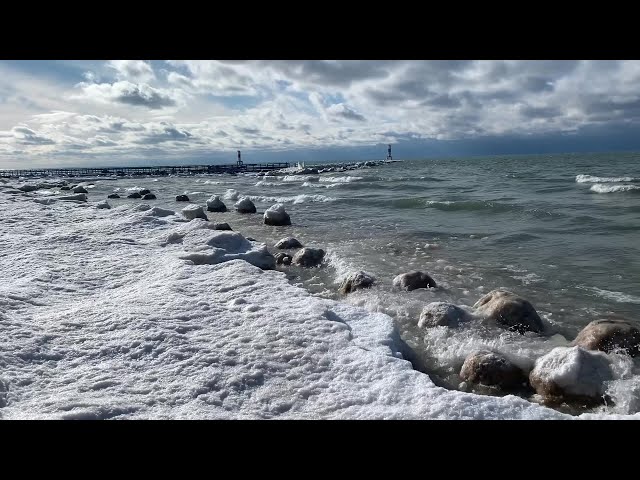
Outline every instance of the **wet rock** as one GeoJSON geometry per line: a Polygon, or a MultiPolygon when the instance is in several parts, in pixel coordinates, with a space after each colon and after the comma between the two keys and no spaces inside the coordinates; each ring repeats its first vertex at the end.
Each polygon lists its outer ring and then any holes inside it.
{"type": "Polygon", "coordinates": [[[151,200],[156,199],[156,197],[155,195],[151,193],[146,193],[148,194],[143,194],[145,195],[141,198],[144,200],[151,200]]]}
{"type": "Polygon", "coordinates": [[[192,219],[200,218],[205,220],[209,220],[208,219],[204,211],[202,206],[192,204],[182,209],[182,213],[185,218],[189,220],[194,220],[192,219]]]}
{"type": "Polygon", "coordinates": [[[305,267],[313,267],[319,265],[322,261],[324,257],[325,253],[323,249],[311,248],[307,247],[303,248],[296,253],[293,258],[293,263],[305,267]]]}
{"type": "Polygon", "coordinates": [[[178,195],[175,197],[175,201],[182,202],[186,202],[190,201],[188,196],[186,195],[178,195]]]}
{"type": "Polygon", "coordinates": [[[275,244],[275,248],[280,249],[287,249],[302,248],[303,246],[296,238],[292,237],[285,237],[280,240],[275,244]]]}
{"type": "Polygon", "coordinates": [[[257,241],[255,238],[251,237],[246,237],[246,239],[250,241],[255,241],[253,242],[257,241]]]}
{"type": "Polygon", "coordinates": [[[344,279],[339,288],[339,293],[347,294],[359,289],[369,288],[375,283],[375,278],[363,271],[358,271],[350,274],[344,279]]]}
{"type": "Polygon", "coordinates": [[[151,193],[150,190],[146,189],[143,189],[138,192],[141,196],[144,196],[151,193]]]}
{"type": "Polygon", "coordinates": [[[275,204],[267,209],[264,214],[264,223],[267,225],[278,226],[291,225],[290,215],[285,211],[284,205],[280,204],[275,204]]]}
{"type": "Polygon", "coordinates": [[[35,191],[39,189],[39,185],[30,185],[26,184],[18,187],[17,188],[23,192],[30,192],[35,191]]]}
{"type": "MultiPolygon", "coordinates": [[[[220,230],[231,231],[233,230],[228,223],[215,223],[214,226],[214,230],[220,230]]],[[[249,240],[249,237],[247,237],[247,240],[249,240]]]]}
{"type": "Polygon", "coordinates": [[[276,264],[279,264],[290,265],[292,261],[292,256],[284,252],[279,252],[274,255],[275,261],[276,259],[276,264]]]}
{"type": "Polygon", "coordinates": [[[444,302],[432,302],[424,307],[420,315],[418,325],[421,328],[425,328],[439,326],[456,327],[463,323],[473,319],[472,315],[464,309],[452,304],[444,302]]]}
{"type": "Polygon", "coordinates": [[[420,288],[434,288],[437,286],[435,281],[426,273],[418,271],[413,271],[411,272],[401,274],[395,277],[393,281],[393,285],[404,289],[410,291],[420,288]]]}
{"type": "Polygon", "coordinates": [[[206,203],[207,203],[207,210],[211,212],[225,212],[228,210],[227,209],[226,205],[222,201],[219,196],[215,195],[210,198],[206,203]]]}
{"type": "Polygon", "coordinates": [[[114,193],[107,196],[107,198],[111,199],[116,199],[121,197],[118,194],[114,193]]]}
{"type": "Polygon", "coordinates": [[[539,333],[544,331],[544,325],[541,320],[535,309],[529,301],[511,292],[503,290],[493,290],[484,296],[474,304],[476,314],[507,328],[512,331],[516,331],[523,334],[527,331],[539,333]]]}
{"type": "Polygon", "coordinates": [[[63,191],[68,191],[72,189],[70,187],[65,185],[65,186],[60,187],[60,190],[63,191]]]}
{"type": "Polygon", "coordinates": [[[239,213],[256,213],[256,208],[253,202],[248,198],[242,197],[234,206],[239,213]]]}
{"type": "Polygon", "coordinates": [[[138,199],[143,197],[137,192],[133,192],[127,196],[127,198],[138,199]]]}
{"type": "Polygon", "coordinates": [[[522,387],[527,381],[526,374],[503,355],[501,353],[487,350],[479,350],[468,355],[463,364],[460,374],[460,378],[465,381],[490,386],[494,386],[506,390],[522,387]]]}
{"type": "Polygon", "coordinates": [[[531,385],[545,400],[560,401],[575,400],[602,401],[606,388],[605,382],[613,379],[613,374],[609,360],[604,353],[587,350],[579,346],[571,347],[557,347],[547,354],[537,359],[534,367],[529,376],[531,385]]]}
{"type": "Polygon", "coordinates": [[[597,350],[609,353],[611,351],[620,349],[632,356],[638,356],[640,353],[640,330],[635,326],[629,322],[620,320],[596,320],[588,324],[578,335],[571,345],[577,345],[589,350],[597,350]]]}
{"type": "Polygon", "coordinates": [[[87,194],[88,192],[84,187],[80,186],[75,186],[77,187],[73,188],[73,193],[82,193],[87,194]]]}

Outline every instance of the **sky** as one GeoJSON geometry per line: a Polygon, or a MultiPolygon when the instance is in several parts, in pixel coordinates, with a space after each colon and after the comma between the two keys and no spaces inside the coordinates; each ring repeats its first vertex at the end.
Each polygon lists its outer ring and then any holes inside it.
{"type": "Polygon", "coordinates": [[[387,144],[392,144],[395,159],[477,155],[630,150],[640,150],[640,61],[588,60],[437,60],[433,61],[399,60],[286,60],[228,61],[193,60],[31,61],[0,61],[0,168],[174,164],[235,162],[237,149],[242,150],[244,162],[384,159],[387,144]]]}

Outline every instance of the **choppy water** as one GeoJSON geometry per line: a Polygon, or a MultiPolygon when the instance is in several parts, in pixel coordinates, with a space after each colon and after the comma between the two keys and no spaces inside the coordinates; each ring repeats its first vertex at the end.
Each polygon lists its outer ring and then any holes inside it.
{"type": "MultiPolygon", "coordinates": [[[[379,280],[375,288],[350,295],[345,300],[393,315],[406,341],[423,356],[426,366],[456,387],[455,376],[466,354],[480,346],[498,348],[526,367],[553,347],[567,344],[590,321],[602,318],[640,319],[640,154],[572,154],[407,161],[347,172],[305,176],[267,177],[221,175],[188,177],[96,179],[90,191],[91,201],[131,189],[148,188],[159,197],[154,201],[122,199],[108,201],[113,205],[125,202],[141,202],[178,210],[186,204],[174,202],[174,195],[186,193],[193,203],[203,204],[213,194],[221,195],[230,209],[239,196],[250,196],[260,213],[276,202],[284,203],[294,225],[287,227],[263,226],[262,215],[210,214],[212,220],[229,223],[233,229],[272,245],[281,237],[292,235],[308,246],[322,247],[329,253],[326,267],[308,270],[285,266],[293,281],[323,296],[338,298],[337,287],[341,278],[352,270],[366,270],[379,280]],[[501,286],[529,299],[549,325],[550,336],[525,335],[499,330],[466,329],[451,331],[441,327],[422,332],[416,326],[420,309],[430,301],[447,301],[471,307],[483,294],[501,286]],[[440,285],[440,289],[400,292],[392,287],[393,276],[411,270],[426,270],[440,285]]],[[[621,412],[636,408],[639,379],[636,366],[621,362],[625,384],[614,387],[621,412]]]]}

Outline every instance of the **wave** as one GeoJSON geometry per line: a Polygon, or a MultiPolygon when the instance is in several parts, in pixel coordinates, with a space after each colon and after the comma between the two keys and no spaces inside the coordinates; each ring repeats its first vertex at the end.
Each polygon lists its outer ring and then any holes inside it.
{"type": "Polygon", "coordinates": [[[287,175],[282,178],[282,182],[317,182],[321,179],[317,176],[313,176],[291,175],[287,175]]]}
{"type": "Polygon", "coordinates": [[[322,195],[317,195],[302,194],[294,196],[274,197],[268,196],[246,195],[244,196],[252,201],[264,203],[291,203],[296,204],[312,202],[332,202],[336,200],[335,198],[322,195]]]}
{"type": "Polygon", "coordinates": [[[255,186],[281,186],[281,183],[275,182],[270,182],[266,180],[261,180],[256,183],[255,186]]]}
{"type": "Polygon", "coordinates": [[[640,190],[640,186],[636,185],[610,185],[606,184],[596,183],[590,187],[590,190],[597,193],[612,193],[617,192],[636,191],[640,190]]]}
{"type": "Polygon", "coordinates": [[[575,181],[578,183],[611,183],[630,182],[639,181],[640,179],[632,177],[627,176],[623,177],[600,177],[580,174],[576,176],[575,181]]]}
{"type": "Polygon", "coordinates": [[[610,291],[602,289],[595,287],[579,287],[593,291],[597,295],[601,297],[621,303],[631,303],[640,304],[640,297],[615,291],[610,291]]]}
{"type": "Polygon", "coordinates": [[[359,181],[364,179],[364,177],[350,176],[341,176],[337,177],[320,177],[320,182],[331,183],[347,183],[352,182],[359,181]]]}

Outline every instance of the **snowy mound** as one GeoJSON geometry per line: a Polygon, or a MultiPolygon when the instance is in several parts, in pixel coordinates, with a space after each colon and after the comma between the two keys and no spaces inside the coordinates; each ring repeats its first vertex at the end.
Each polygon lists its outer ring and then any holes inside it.
{"type": "Polygon", "coordinates": [[[189,260],[198,265],[205,264],[215,264],[237,259],[241,259],[253,265],[263,269],[275,269],[275,258],[268,251],[264,244],[256,244],[248,241],[239,232],[198,229],[187,233],[183,238],[183,247],[188,253],[180,256],[181,259],[189,260]]]}
{"type": "Polygon", "coordinates": [[[151,216],[160,217],[165,217],[173,215],[175,215],[175,213],[173,210],[165,209],[158,207],[153,207],[153,208],[149,210],[146,214],[151,216]]]}
{"type": "Polygon", "coordinates": [[[204,211],[202,206],[197,205],[191,204],[181,210],[184,217],[188,220],[192,220],[198,218],[207,220],[207,217],[204,211]]]}
{"type": "Polygon", "coordinates": [[[105,200],[96,204],[95,207],[98,209],[111,209],[111,205],[105,200]]]}

